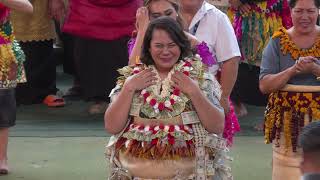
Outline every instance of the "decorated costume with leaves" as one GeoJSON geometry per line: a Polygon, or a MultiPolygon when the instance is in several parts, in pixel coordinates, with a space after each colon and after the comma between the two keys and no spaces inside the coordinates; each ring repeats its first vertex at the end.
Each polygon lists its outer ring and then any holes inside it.
{"type": "MultiPolygon", "coordinates": [[[[200,177],[207,179],[217,176],[225,180],[232,179],[230,168],[226,166],[227,161],[226,156],[226,143],[224,139],[217,135],[208,133],[201,124],[199,119],[190,99],[182,92],[177,88],[172,86],[171,76],[175,70],[180,71],[198,82],[199,86],[208,99],[219,109],[223,111],[219,104],[219,100],[221,93],[220,86],[214,77],[207,73],[207,68],[201,61],[201,57],[198,55],[178,61],[169,73],[166,79],[157,81],[155,84],[135,93],[132,102],[127,126],[121,133],[111,138],[107,146],[107,155],[111,164],[111,179],[117,179],[125,177],[139,179],[189,179],[200,177]]],[[[157,74],[156,66],[150,65],[139,64],[132,66],[127,66],[119,70],[120,74],[116,88],[110,94],[111,97],[115,96],[121,89],[126,79],[131,76],[147,68],[151,68],[157,74]]]]}

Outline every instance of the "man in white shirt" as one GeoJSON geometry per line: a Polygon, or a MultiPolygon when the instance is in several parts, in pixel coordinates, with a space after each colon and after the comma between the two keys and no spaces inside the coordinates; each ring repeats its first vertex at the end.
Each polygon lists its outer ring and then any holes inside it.
{"type": "Polygon", "coordinates": [[[221,73],[220,83],[222,87],[222,96],[220,102],[224,109],[226,114],[229,112],[229,104],[228,100],[237,77],[239,60],[241,55],[235,34],[232,26],[230,21],[226,15],[218,9],[212,5],[208,3],[203,0],[180,0],[181,8],[181,13],[183,17],[186,21],[188,30],[191,34],[195,35],[200,42],[202,41],[206,42],[208,46],[210,51],[214,54],[218,62],[218,64],[210,68],[210,71],[215,75],[220,67],[221,73]]]}

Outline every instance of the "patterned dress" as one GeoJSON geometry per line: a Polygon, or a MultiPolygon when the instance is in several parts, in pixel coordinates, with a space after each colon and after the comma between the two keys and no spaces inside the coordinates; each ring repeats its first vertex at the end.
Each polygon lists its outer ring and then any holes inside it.
{"type": "MultiPolygon", "coordinates": [[[[317,77],[317,76],[311,73],[307,73],[303,74],[297,74],[289,79],[286,86],[278,91],[273,92],[269,95],[268,102],[265,113],[264,131],[265,141],[267,143],[273,143],[273,156],[272,165],[273,169],[272,178],[274,180],[281,180],[285,179],[296,180],[300,180],[302,175],[300,168],[300,164],[302,160],[302,149],[298,144],[298,139],[299,135],[302,131],[302,128],[311,122],[320,121],[320,82],[317,77]]],[[[300,57],[311,56],[318,59],[320,57],[320,36],[319,34],[312,47],[304,49],[300,49],[291,39],[286,29],[282,28],[280,30],[275,32],[264,51],[263,57],[261,65],[260,79],[264,78],[267,75],[280,73],[295,65],[296,61],[300,57]]],[[[318,60],[315,63],[319,64],[318,60]]]]}
{"type": "MultiPolygon", "coordinates": [[[[200,178],[205,180],[215,178],[226,180],[232,179],[230,169],[227,165],[226,152],[226,141],[218,135],[208,133],[202,125],[192,104],[189,98],[178,90],[170,85],[170,74],[174,72],[174,69],[183,72],[193,79],[198,81],[201,89],[205,95],[219,111],[223,111],[218,99],[221,94],[220,86],[214,77],[205,70],[203,65],[200,60],[199,56],[179,61],[169,73],[167,78],[135,94],[132,100],[127,127],[120,133],[112,137],[107,146],[107,156],[110,163],[110,179],[135,179],[140,180],[151,179],[155,180],[162,179],[189,179],[200,178]]],[[[139,65],[127,66],[119,70],[120,74],[116,88],[110,93],[111,99],[118,94],[122,87],[125,80],[133,74],[137,73],[146,68],[144,64],[139,65]]],[[[155,67],[151,65],[147,68],[153,68],[156,73],[155,67]]]]}

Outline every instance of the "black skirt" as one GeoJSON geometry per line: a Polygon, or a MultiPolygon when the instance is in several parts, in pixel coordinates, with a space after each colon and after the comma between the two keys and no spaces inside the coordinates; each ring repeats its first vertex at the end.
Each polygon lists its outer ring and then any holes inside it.
{"type": "Polygon", "coordinates": [[[0,128],[7,128],[15,125],[16,115],[16,105],[15,94],[14,89],[0,89],[0,128]]]}
{"type": "Polygon", "coordinates": [[[16,88],[16,97],[18,104],[33,104],[42,103],[45,97],[51,94],[56,94],[57,90],[56,85],[56,61],[53,57],[53,40],[48,40],[44,41],[37,41],[19,42],[26,56],[26,59],[24,63],[25,70],[26,72],[27,82],[25,83],[18,84],[16,88]]]}
{"type": "Polygon", "coordinates": [[[128,60],[127,43],[130,37],[124,37],[117,40],[109,41],[100,40],[92,39],[87,39],[79,37],[75,37],[74,42],[74,52],[75,62],[83,95],[86,100],[93,101],[105,101],[109,102],[108,96],[112,89],[115,87],[117,78],[119,75],[116,70],[128,64],[128,60]]]}

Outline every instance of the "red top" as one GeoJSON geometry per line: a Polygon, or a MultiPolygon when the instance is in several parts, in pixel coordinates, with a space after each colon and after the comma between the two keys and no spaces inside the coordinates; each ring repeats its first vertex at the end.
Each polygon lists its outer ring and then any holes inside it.
{"type": "Polygon", "coordinates": [[[68,33],[82,37],[89,38],[99,39],[104,40],[115,40],[124,36],[130,36],[135,27],[135,17],[136,11],[142,4],[142,0],[69,0],[69,12],[66,18],[65,23],[63,27],[63,31],[68,33]]]}

